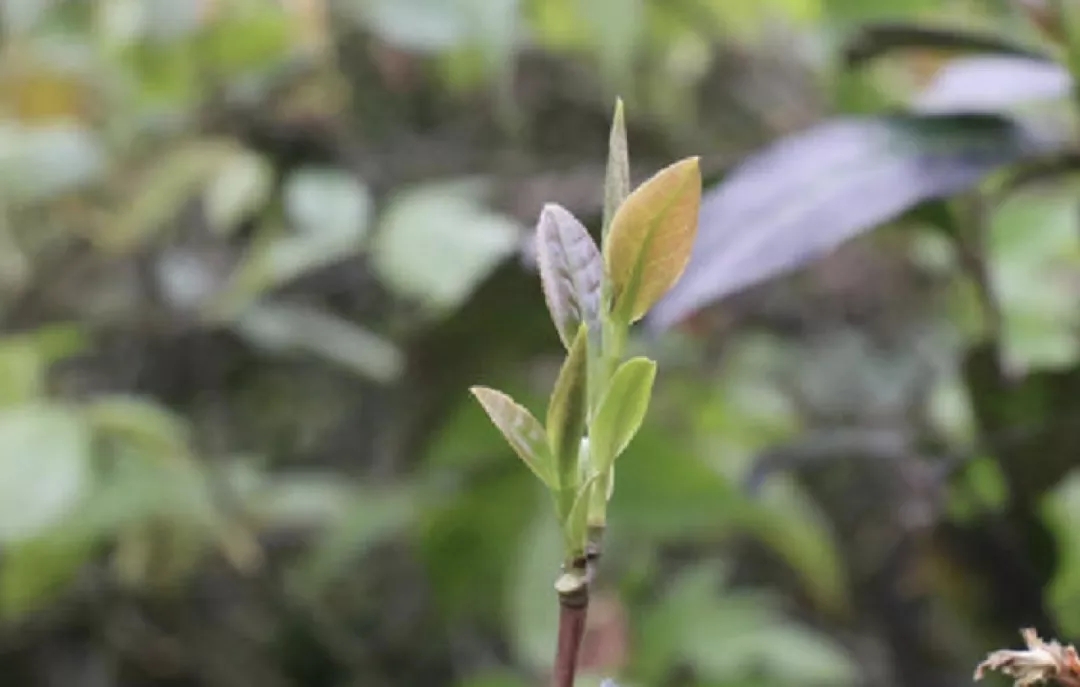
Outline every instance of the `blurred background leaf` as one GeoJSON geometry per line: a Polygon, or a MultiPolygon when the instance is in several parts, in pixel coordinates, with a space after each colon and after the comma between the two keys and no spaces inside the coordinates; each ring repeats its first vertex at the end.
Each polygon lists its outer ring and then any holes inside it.
{"type": "Polygon", "coordinates": [[[722,687],[845,684],[892,687],[960,684],[989,649],[1013,644],[1020,625],[1068,640],[1076,599],[1075,469],[1080,449],[1077,415],[1075,103],[1050,14],[1033,23],[1034,4],[975,0],[766,0],[758,3],[670,0],[9,0],[0,6],[0,675],[26,687],[195,687],[397,685],[520,687],[545,684],[552,652],[559,531],[539,486],[466,391],[476,383],[504,389],[529,408],[543,409],[564,352],[543,305],[531,234],[544,203],[559,202],[598,237],[612,99],[625,99],[633,184],[676,160],[699,155],[706,190],[691,270],[643,331],[632,331],[627,352],[659,361],[653,397],[642,428],[619,462],[579,685],[722,687]]]}

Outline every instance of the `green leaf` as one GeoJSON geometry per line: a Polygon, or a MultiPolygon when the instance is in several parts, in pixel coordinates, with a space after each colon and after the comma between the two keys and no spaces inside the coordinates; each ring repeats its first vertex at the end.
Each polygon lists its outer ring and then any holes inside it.
{"type": "Polygon", "coordinates": [[[330,168],[306,167],[291,173],[284,183],[282,192],[285,211],[293,226],[307,238],[327,246],[332,246],[343,253],[355,250],[366,236],[372,207],[372,201],[369,190],[355,176],[344,171],[330,168]]]}
{"type": "Polygon", "coordinates": [[[363,251],[371,222],[372,200],[368,188],[349,173],[331,168],[305,167],[290,174],[284,182],[282,194],[285,213],[294,232],[286,233],[272,224],[263,228],[240,264],[231,275],[229,283],[211,307],[208,315],[214,319],[233,319],[264,294],[318,268],[347,259],[363,251]]]}
{"type": "Polygon", "coordinates": [[[82,497],[89,476],[90,432],[80,416],[58,406],[33,404],[13,407],[0,411],[0,542],[6,543],[23,541],[33,537],[57,522],[71,511],[82,497]]]}
{"type": "Polygon", "coordinates": [[[443,0],[369,0],[352,4],[355,18],[372,30],[381,38],[394,45],[415,51],[440,51],[459,46],[467,40],[470,30],[459,2],[443,0]]]}
{"type": "Polygon", "coordinates": [[[26,34],[37,27],[48,18],[50,11],[54,9],[50,3],[39,0],[15,0],[0,4],[0,25],[4,26],[5,32],[14,37],[18,34],[26,34]]]}
{"type": "Polygon", "coordinates": [[[626,449],[643,422],[649,403],[656,372],[656,363],[646,358],[636,357],[625,362],[617,369],[599,406],[590,429],[590,446],[595,463],[594,468],[600,473],[610,468],[616,458],[626,449]]]}
{"type": "Polygon", "coordinates": [[[43,394],[46,368],[41,353],[31,340],[16,339],[0,342],[0,407],[14,406],[35,400],[43,394]]]}
{"type": "Polygon", "coordinates": [[[267,201],[273,185],[273,171],[270,165],[261,155],[248,151],[239,151],[226,161],[209,183],[204,193],[203,204],[207,221],[211,230],[221,235],[228,235],[235,231],[246,217],[256,212],[267,201]]]}
{"type": "Polygon", "coordinates": [[[485,387],[475,386],[469,389],[514,450],[539,479],[553,489],[558,487],[559,480],[546,439],[544,429],[528,410],[516,403],[507,395],[499,391],[485,387]]]}
{"type": "Polygon", "coordinates": [[[417,300],[438,316],[459,306],[500,263],[518,248],[522,232],[517,223],[484,207],[481,201],[485,185],[467,182],[448,182],[410,190],[392,199],[384,215],[371,249],[375,269],[387,285],[402,295],[417,300]]]}
{"type": "Polygon", "coordinates": [[[348,563],[381,539],[407,525],[415,516],[418,509],[413,495],[399,488],[362,491],[353,489],[347,510],[337,520],[331,523],[316,541],[314,548],[304,559],[296,571],[299,581],[309,590],[316,591],[349,569],[348,563]]]}
{"type": "Polygon", "coordinates": [[[625,320],[632,322],[641,318],[649,308],[676,283],[689,261],[696,234],[701,193],[701,180],[698,158],[692,157],[673,164],[659,172],[632,192],[614,215],[603,251],[616,305],[615,310],[625,320]]]}
{"type": "Polygon", "coordinates": [[[623,103],[622,98],[617,98],[609,138],[609,145],[605,184],[605,198],[602,228],[602,240],[606,241],[610,225],[618,209],[630,194],[630,176],[628,146],[623,103]]]}
{"type": "Polygon", "coordinates": [[[585,553],[589,509],[593,490],[597,482],[598,475],[594,473],[588,477],[582,485],[573,492],[573,501],[563,525],[565,552],[564,552],[566,560],[575,560],[581,558],[585,553]]]}
{"type": "Polygon", "coordinates": [[[1042,501],[1041,509],[1062,555],[1048,590],[1049,600],[1057,621],[1061,623],[1062,631],[1072,634],[1080,630],[1080,572],[1080,541],[1075,534],[1075,523],[1080,514],[1080,471],[1074,470],[1042,501]]]}
{"type": "Polygon", "coordinates": [[[0,121],[0,186],[4,187],[4,200],[18,202],[37,202],[46,200],[54,196],[76,190],[98,180],[107,170],[107,152],[102,142],[93,131],[78,125],[64,123],[30,126],[22,126],[0,121]]]}
{"type": "Polygon", "coordinates": [[[297,21],[283,6],[265,5],[244,8],[238,3],[222,6],[212,22],[203,22],[202,30],[195,43],[195,48],[208,68],[227,78],[244,76],[255,72],[266,71],[285,62],[298,38],[297,21]]]}
{"type": "Polygon", "coordinates": [[[568,489],[575,490],[579,482],[579,452],[585,427],[587,411],[586,391],[587,339],[586,329],[583,324],[579,329],[556,381],[547,410],[547,428],[548,444],[555,461],[560,491],[568,489]]]}
{"type": "Polygon", "coordinates": [[[716,569],[716,561],[710,561],[681,574],[675,581],[672,589],[644,622],[643,634],[647,644],[654,640],[673,655],[667,658],[688,662],[706,679],[724,682],[736,682],[753,678],[767,684],[850,685],[856,676],[856,669],[851,659],[824,634],[802,626],[782,614],[777,600],[773,595],[758,592],[724,593],[716,569]]]}
{"type": "Polygon", "coordinates": [[[835,536],[826,517],[795,480],[787,476],[773,475],[764,487],[759,499],[745,504],[743,528],[773,549],[799,576],[809,596],[825,612],[836,613],[848,610],[850,585],[835,536]]]}
{"type": "Polygon", "coordinates": [[[469,46],[480,46],[491,66],[498,67],[496,59],[509,57],[516,42],[520,0],[367,0],[359,3],[352,3],[354,17],[389,43],[409,50],[423,52],[443,52],[469,46]]]}
{"type": "Polygon", "coordinates": [[[522,677],[512,672],[508,669],[485,671],[477,674],[471,675],[462,682],[458,684],[458,687],[530,687],[530,683],[522,677]]]}
{"type": "Polygon", "coordinates": [[[428,570],[438,572],[432,577],[431,587],[442,618],[452,621],[460,618],[481,619],[510,626],[515,621],[505,615],[512,603],[507,598],[519,564],[522,547],[530,543],[545,550],[540,565],[546,587],[540,593],[552,609],[557,606],[549,588],[556,571],[563,541],[556,521],[543,506],[550,491],[527,470],[495,470],[466,476],[448,498],[426,499],[421,510],[422,521],[418,530],[419,551],[428,570]],[[529,527],[541,512],[551,531],[547,545],[535,538],[529,527]],[[489,593],[477,595],[477,570],[483,570],[483,586],[489,593]],[[466,567],[459,564],[463,558],[473,562],[466,567]]]}
{"type": "Polygon", "coordinates": [[[237,146],[231,142],[216,140],[202,140],[186,144],[156,159],[130,193],[131,202],[121,209],[96,240],[102,249],[119,253],[134,249],[161,231],[169,220],[173,219],[194,194],[201,190],[236,154],[237,146]]]}
{"type": "Polygon", "coordinates": [[[318,528],[337,521],[345,514],[357,496],[352,485],[341,480],[340,476],[330,473],[292,471],[274,475],[272,478],[261,474],[247,475],[237,475],[234,490],[242,499],[247,513],[260,527],[279,528],[283,529],[302,527],[318,528]],[[247,478],[253,483],[249,485],[240,485],[241,478],[247,478]]]}
{"type": "Polygon", "coordinates": [[[592,44],[596,47],[604,74],[609,83],[622,85],[631,81],[634,58],[645,32],[646,24],[646,6],[644,0],[577,0],[577,7],[592,32],[592,44]]]}
{"type": "Polygon", "coordinates": [[[548,203],[542,210],[536,232],[537,256],[545,300],[561,340],[567,349],[571,348],[574,336],[582,324],[586,325],[594,344],[598,346],[601,329],[600,316],[600,295],[603,276],[603,262],[598,248],[586,229],[569,211],[554,203],[548,203]]]}
{"type": "Polygon", "coordinates": [[[234,330],[251,343],[265,350],[281,353],[301,352],[314,355],[337,364],[359,375],[384,384],[396,380],[403,372],[405,363],[403,354],[393,343],[362,327],[323,309],[301,304],[262,302],[245,310],[232,324],[234,330]]]}
{"type": "Polygon", "coordinates": [[[95,433],[119,439],[137,447],[141,453],[158,461],[170,461],[178,457],[185,458],[189,456],[189,428],[181,418],[151,399],[134,396],[101,396],[84,408],[84,415],[95,433]]]}
{"type": "Polygon", "coordinates": [[[1011,194],[998,205],[990,220],[985,239],[987,247],[987,275],[1003,319],[1001,350],[1007,365],[1020,369],[1043,366],[1070,365],[1077,359],[1078,349],[1075,332],[1080,319],[1077,315],[1075,290],[1072,286],[1080,269],[1080,224],[1076,211],[1076,195],[1080,188],[1077,177],[1025,187],[1011,194]]]}
{"type": "Polygon", "coordinates": [[[16,620],[47,604],[69,584],[93,553],[97,541],[91,537],[82,537],[56,532],[34,539],[17,543],[5,549],[4,556],[0,565],[0,616],[8,620],[16,620]]]}
{"type": "MultiPolygon", "coordinates": [[[[350,258],[363,250],[363,231],[351,237],[341,235],[277,234],[259,236],[230,277],[228,284],[205,312],[210,319],[225,320],[234,318],[267,292],[287,284],[315,270],[350,258]]],[[[271,228],[266,234],[275,231],[271,228]]]]}

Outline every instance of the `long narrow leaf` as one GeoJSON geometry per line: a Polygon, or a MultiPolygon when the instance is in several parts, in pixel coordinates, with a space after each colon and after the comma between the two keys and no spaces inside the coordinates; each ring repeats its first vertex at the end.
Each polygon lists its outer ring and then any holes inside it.
{"type": "Polygon", "coordinates": [[[560,489],[575,488],[579,480],[578,456],[585,425],[587,408],[586,399],[587,360],[586,329],[583,325],[575,338],[555,384],[549,404],[547,415],[547,429],[550,451],[554,455],[560,489]]]}
{"type": "Polygon", "coordinates": [[[616,103],[609,139],[609,150],[606,170],[602,236],[606,237],[608,230],[617,210],[630,194],[629,155],[623,103],[619,98],[616,103]]]}

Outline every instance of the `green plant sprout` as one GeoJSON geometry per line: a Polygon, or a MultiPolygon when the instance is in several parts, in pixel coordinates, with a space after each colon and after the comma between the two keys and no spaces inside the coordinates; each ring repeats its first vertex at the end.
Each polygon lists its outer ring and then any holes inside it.
{"type": "Polygon", "coordinates": [[[616,103],[610,135],[600,248],[574,214],[553,202],[544,206],[535,231],[538,262],[545,302],[567,353],[550,398],[544,425],[507,394],[479,385],[470,390],[517,454],[550,491],[564,540],[562,571],[555,584],[560,604],[560,621],[553,684],[557,687],[572,687],[588,603],[588,591],[606,527],[607,505],[615,490],[615,461],[631,442],[642,423],[650,401],[657,364],[644,356],[623,360],[628,331],[679,279],[689,260],[697,229],[702,184],[698,157],[687,158],[666,167],[631,192],[625,122],[621,100],[616,103]]]}

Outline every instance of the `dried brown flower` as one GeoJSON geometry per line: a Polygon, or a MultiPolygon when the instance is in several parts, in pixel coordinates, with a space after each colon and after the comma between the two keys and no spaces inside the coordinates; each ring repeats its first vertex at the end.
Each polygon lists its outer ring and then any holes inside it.
{"type": "Polygon", "coordinates": [[[1020,632],[1027,646],[1027,650],[1000,650],[992,652],[976,669],[974,679],[979,681],[987,670],[995,670],[1014,678],[1016,687],[1027,687],[1054,679],[1064,687],[1080,687],[1080,658],[1072,645],[1063,646],[1057,641],[1044,642],[1031,627],[1020,632]]]}

